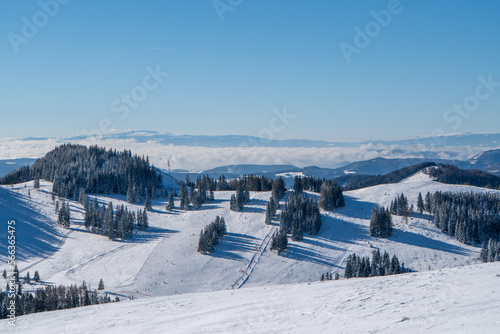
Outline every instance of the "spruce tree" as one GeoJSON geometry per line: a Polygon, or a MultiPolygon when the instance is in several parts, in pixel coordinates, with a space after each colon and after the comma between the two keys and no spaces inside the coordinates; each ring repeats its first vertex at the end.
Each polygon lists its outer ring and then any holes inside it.
{"type": "Polygon", "coordinates": [[[286,191],[285,184],[283,178],[280,177],[274,180],[272,187],[272,197],[276,199],[278,201],[285,195],[286,191]]]}
{"type": "Polygon", "coordinates": [[[271,245],[270,249],[276,251],[279,256],[285,249],[286,249],[288,244],[287,235],[286,231],[285,231],[280,228],[275,234],[272,239],[271,241],[271,245]]]}
{"type": "Polygon", "coordinates": [[[152,206],[151,199],[149,195],[146,195],[145,208],[145,210],[151,212],[152,210],[152,206]]]}
{"type": "Polygon", "coordinates": [[[33,280],[38,283],[40,280],[40,276],[38,271],[35,271],[34,275],[33,280]]]}
{"type": "Polygon", "coordinates": [[[101,278],[98,285],[98,290],[102,291],[103,290],[105,289],[104,283],[102,279],[103,278],[101,278]]]}
{"type": "Polygon", "coordinates": [[[424,202],[422,196],[423,195],[419,192],[417,200],[417,211],[421,214],[423,213],[424,209],[424,202]]]}
{"type": "Polygon", "coordinates": [[[235,194],[232,194],[230,200],[230,210],[233,211],[238,212],[240,211],[242,207],[238,202],[235,194]]]}
{"type": "Polygon", "coordinates": [[[174,207],[174,199],[173,192],[174,191],[170,192],[167,205],[166,204],[166,208],[168,211],[172,211],[174,207]]]}
{"type": "Polygon", "coordinates": [[[180,188],[179,194],[180,202],[180,209],[183,210],[189,210],[189,201],[187,188],[185,184],[182,184],[180,188]]]}

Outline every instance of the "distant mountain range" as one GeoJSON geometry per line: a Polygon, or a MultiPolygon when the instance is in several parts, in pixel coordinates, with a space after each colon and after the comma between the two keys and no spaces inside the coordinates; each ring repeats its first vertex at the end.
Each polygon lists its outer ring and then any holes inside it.
{"type": "Polygon", "coordinates": [[[333,169],[310,166],[302,168],[291,165],[255,165],[247,164],[223,166],[199,172],[191,172],[184,170],[174,170],[170,173],[176,178],[184,180],[187,174],[191,179],[195,178],[199,175],[209,175],[212,177],[217,178],[223,175],[230,178],[240,177],[246,174],[264,175],[273,177],[277,175],[291,178],[298,174],[322,178],[332,179],[350,174],[371,175],[383,175],[410,166],[425,162],[432,162],[440,164],[448,164],[456,166],[462,169],[477,169],[485,171],[495,175],[500,176],[500,150],[493,150],[480,153],[467,161],[455,160],[416,158],[400,159],[392,159],[378,158],[346,164],[345,166],[333,169]]]}
{"type": "MultiPolygon", "coordinates": [[[[476,134],[470,133],[420,137],[408,139],[382,140],[373,140],[354,142],[328,141],[300,139],[269,140],[255,136],[237,135],[220,135],[216,136],[202,135],[179,135],[165,132],[149,131],[125,131],[123,132],[110,133],[97,137],[101,140],[118,140],[131,139],[142,143],[152,141],[167,145],[214,147],[247,147],[252,146],[275,147],[358,147],[362,145],[390,145],[413,146],[421,145],[424,151],[426,147],[449,146],[496,147],[500,147],[500,133],[488,133],[476,134]]],[[[93,137],[88,135],[80,135],[76,136],[63,138],[33,137],[19,138],[25,141],[42,141],[51,139],[55,139],[61,142],[75,142],[85,140],[93,137]]]]}

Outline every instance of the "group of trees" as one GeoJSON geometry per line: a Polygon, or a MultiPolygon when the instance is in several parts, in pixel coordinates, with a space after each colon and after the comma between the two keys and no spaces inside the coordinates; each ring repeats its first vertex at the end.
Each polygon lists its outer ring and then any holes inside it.
{"type": "Polygon", "coordinates": [[[409,205],[409,203],[407,197],[403,194],[399,194],[401,195],[397,195],[395,199],[391,201],[391,203],[389,209],[390,213],[395,215],[402,216],[406,216],[410,215],[413,211],[413,204],[409,205]]]}
{"type": "Polygon", "coordinates": [[[321,275],[320,280],[321,281],[334,280],[339,280],[340,277],[338,273],[337,274],[336,272],[334,276],[331,272],[327,272],[327,273],[321,275]]]}
{"type": "Polygon", "coordinates": [[[276,251],[279,256],[286,248],[287,248],[288,244],[287,232],[280,228],[279,228],[277,232],[274,235],[271,241],[270,249],[276,251]]]}
{"type": "Polygon", "coordinates": [[[490,238],[488,242],[484,241],[483,241],[481,250],[480,257],[483,262],[491,262],[500,261],[500,242],[496,240],[490,238]]]}
{"type": "Polygon", "coordinates": [[[273,181],[272,179],[264,176],[254,175],[244,175],[240,178],[237,179],[227,180],[223,174],[217,181],[211,181],[215,183],[215,190],[220,191],[232,191],[236,190],[239,183],[244,182],[249,191],[259,191],[257,192],[265,191],[269,191],[272,189],[273,181]]]}
{"type": "Polygon", "coordinates": [[[273,183],[271,196],[267,204],[266,209],[265,223],[269,225],[272,221],[275,216],[277,211],[279,208],[279,200],[286,194],[286,190],[283,178],[277,178],[273,183]]]}
{"type": "Polygon", "coordinates": [[[464,170],[452,165],[441,164],[436,168],[429,168],[426,173],[435,178],[439,182],[450,184],[472,185],[475,186],[493,189],[500,189],[500,177],[480,170],[464,170]]]}
{"type": "Polygon", "coordinates": [[[235,194],[231,195],[230,202],[230,210],[238,212],[243,208],[244,204],[250,202],[250,195],[249,190],[247,184],[244,180],[240,180],[240,182],[238,182],[235,194]]]}
{"type": "Polygon", "coordinates": [[[296,176],[294,179],[294,191],[299,192],[306,191],[310,191],[318,193],[321,191],[321,187],[325,180],[327,179],[314,178],[316,177],[308,176],[296,176]]]}
{"type": "Polygon", "coordinates": [[[397,183],[421,170],[428,167],[432,166],[436,166],[436,164],[432,162],[426,162],[403,168],[384,175],[359,175],[355,174],[351,176],[343,177],[336,179],[339,183],[345,183],[344,190],[352,190],[364,188],[381,184],[397,183]]]}
{"type": "Polygon", "coordinates": [[[335,181],[326,180],[321,184],[319,203],[320,208],[327,210],[331,210],[342,207],[345,205],[344,197],[342,193],[342,189],[340,187],[335,181]]]}
{"type": "Polygon", "coordinates": [[[352,254],[348,257],[345,269],[344,278],[361,277],[381,276],[397,274],[409,272],[410,270],[403,265],[405,264],[400,262],[396,255],[390,256],[386,251],[382,255],[379,249],[372,252],[372,257],[371,262],[369,257],[362,257],[352,254]]]}
{"type": "MultiPolygon", "coordinates": [[[[15,312],[16,316],[47,311],[67,309],[83,306],[108,303],[111,302],[111,298],[106,294],[102,294],[95,290],[91,290],[84,281],[80,287],[75,285],[67,286],[62,285],[56,286],[48,286],[44,288],[38,288],[34,293],[28,292],[17,294],[13,297],[10,297],[9,294],[0,292],[0,319],[4,319],[8,317],[9,311],[8,309],[10,301],[15,298],[15,312]]],[[[120,301],[117,296],[114,301],[120,301]]]]}
{"type": "Polygon", "coordinates": [[[215,220],[203,229],[200,234],[198,246],[198,252],[205,254],[206,253],[211,253],[214,251],[214,247],[218,244],[220,239],[223,237],[227,230],[227,228],[224,217],[217,216],[215,220]]]}
{"type": "Polygon", "coordinates": [[[274,199],[271,195],[266,207],[265,224],[270,225],[272,221],[275,216],[277,211],[279,208],[279,201],[274,199]]]}
{"type": "Polygon", "coordinates": [[[129,149],[119,153],[115,150],[108,150],[94,146],[88,147],[81,145],[65,144],[56,148],[35,162],[31,167],[27,166],[14,171],[0,179],[0,184],[8,184],[24,182],[32,180],[43,179],[53,182],[53,191],[57,196],[78,200],[80,189],[84,189],[88,193],[128,195],[127,200],[132,203],[139,203],[142,196],[150,195],[154,197],[165,193],[161,176],[154,167],[149,163],[149,159],[132,154],[129,149]]]}
{"type": "Polygon", "coordinates": [[[148,228],[149,226],[149,222],[148,218],[147,211],[146,209],[142,210],[139,209],[137,212],[137,227],[140,228],[148,228]]]}
{"type": "MultiPolygon", "coordinates": [[[[180,209],[183,210],[199,209],[203,204],[209,201],[214,201],[214,196],[213,189],[215,188],[214,181],[206,176],[202,177],[204,178],[198,177],[196,183],[191,182],[187,176],[186,178],[186,182],[182,183],[179,191],[180,209]]],[[[171,191],[168,202],[166,206],[167,210],[172,210],[174,206],[174,196],[171,191]]]]}
{"type": "Polygon", "coordinates": [[[137,221],[139,227],[144,228],[148,228],[148,220],[146,210],[139,210],[136,219],[136,214],[130,211],[123,205],[117,206],[115,209],[110,201],[108,205],[99,205],[98,200],[94,199],[93,201],[88,201],[85,207],[84,223],[86,230],[102,235],[108,236],[112,240],[117,238],[126,239],[132,237],[135,222],[137,221]]]}
{"type": "Polygon", "coordinates": [[[470,245],[489,241],[489,239],[499,240],[500,230],[500,195],[489,193],[461,193],[437,192],[432,195],[428,193],[424,202],[424,206],[428,212],[434,215],[434,224],[443,232],[455,237],[458,241],[470,245]]]}
{"type": "Polygon", "coordinates": [[[284,230],[286,233],[290,233],[292,240],[302,240],[303,234],[305,232],[314,235],[318,233],[321,227],[321,217],[317,201],[310,198],[305,194],[290,193],[287,201],[284,205],[280,218],[280,229],[284,230]]]}
{"type": "Polygon", "coordinates": [[[379,208],[375,206],[372,211],[370,224],[369,229],[369,233],[371,236],[378,237],[386,238],[391,236],[393,228],[391,212],[383,207],[379,208]]]}
{"type": "Polygon", "coordinates": [[[276,250],[279,255],[288,245],[287,235],[291,233],[291,239],[295,241],[303,240],[303,233],[309,233],[310,235],[314,235],[318,233],[321,226],[321,217],[318,205],[318,203],[303,193],[294,193],[289,194],[288,200],[285,204],[280,216],[280,225],[278,230],[273,237],[271,243],[271,250],[276,250]]]}

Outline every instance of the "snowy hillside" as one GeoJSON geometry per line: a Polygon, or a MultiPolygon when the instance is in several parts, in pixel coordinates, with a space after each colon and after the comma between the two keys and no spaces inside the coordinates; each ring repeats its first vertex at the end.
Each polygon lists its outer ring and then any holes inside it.
{"type": "Polygon", "coordinates": [[[23,316],[17,319],[16,327],[9,326],[7,320],[0,321],[0,333],[26,333],[36,328],[36,332],[41,334],[64,333],[184,333],[413,333],[497,333],[500,326],[498,311],[500,307],[500,262],[419,273],[412,273],[392,276],[264,287],[163,297],[95,306],[23,316]]]}
{"type": "MultiPolygon", "coordinates": [[[[95,288],[102,277],[109,293],[136,298],[228,289],[241,287],[317,281],[324,272],[337,272],[342,275],[345,261],[352,252],[368,256],[376,247],[396,255],[410,268],[421,271],[478,263],[479,248],[462,244],[437,230],[429,220],[430,216],[417,214],[405,221],[400,217],[395,217],[395,233],[390,239],[373,238],[367,234],[371,210],[377,204],[386,205],[399,193],[404,193],[414,202],[418,192],[437,191],[494,191],[468,186],[445,185],[432,181],[427,175],[419,173],[399,183],[376,186],[345,193],[346,207],[330,212],[323,212],[323,225],[318,236],[306,236],[301,242],[291,241],[288,249],[280,256],[268,250],[269,241],[277,226],[264,225],[265,206],[270,196],[270,192],[252,193],[252,201],[239,213],[229,211],[229,197],[234,192],[215,192],[216,200],[195,211],[186,212],[180,211],[166,212],[164,199],[153,200],[154,212],[149,214],[150,229],[136,233],[131,240],[114,242],[105,237],[89,233],[83,228],[81,204],[71,202],[73,222],[69,230],[57,228],[50,194],[51,184],[43,180],[40,191],[32,189],[32,184],[2,188],[2,199],[19,198],[23,203],[27,202],[45,215],[43,227],[38,228],[49,235],[44,238],[50,241],[49,251],[42,253],[35,251],[17,259],[22,277],[29,271],[38,270],[44,281],[60,284],[80,284],[84,280],[95,288]],[[225,216],[229,231],[212,255],[202,255],[196,251],[200,230],[215,219],[216,215],[225,216]],[[31,199],[26,198],[30,188],[31,199]]],[[[103,202],[112,201],[114,205],[123,204],[135,210],[143,207],[126,203],[124,196],[98,197],[103,202]]],[[[39,239],[39,230],[25,230],[25,238],[39,239]]],[[[31,216],[19,216],[18,219],[36,223],[31,216]]],[[[6,238],[0,240],[3,249],[6,238]]]]}

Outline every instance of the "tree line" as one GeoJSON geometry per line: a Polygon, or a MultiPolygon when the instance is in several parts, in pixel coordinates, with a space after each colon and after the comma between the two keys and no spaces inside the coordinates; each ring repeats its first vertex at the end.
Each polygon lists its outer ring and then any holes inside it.
{"type": "Polygon", "coordinates": [[[396,255],[391,256],[385,250],[382,255],[379,249],[372,252],[372,257],[371,262],[369,256],[363,257],[357,256],[356,254],[352,254],[348,257],[345,268],[344,278],[381,276],[405,273],[411,271],[407,268],[405,268],[404,263],[401,263],[396,255]]]}
{"type": "Polygon", "coordinates": [[[425,198],[424,206],[426,210],[434,216],[434,224],[443,232],[455,237],[455,239],[465,244],[470,245],[489,241],[489,239],[499,240],[500,230],[500,197],[498,194],[486,193],[466,193],[437,192],[433,194],[428,193],[425,198]]]}
{"type": "Polygon", "coordinates": [[[399,182],[421,170],[432,166],[436,166],[436,164],[432,162],[426,162],[411,166],[400,169],[384,175],[354,175],[340,178],[336,179],[339,183],[345,183],[343,190],[352,190],[364,188],[381,184],[395,183],[399,182]]]}
{"type": "Polygon", "coordinates": [[[118,238],[125,239],[129,238],[133,235],[134,225],[137,221],[137,228],[146,228],[149,226],[147,213],[146,210],[139,210],[137,214],[129,210],[123,205],[119,205],[114,207],[112,202],[109,202],[108,205],[99,205],[98,200],[94,199],[93,201],[89,200],[84,206],[85,211],[84,218],[84,225],[86,230],[94,233],[107,236],[109,239],[113,240],[118,238]]]}
{"type": "MultiPolygon", "coordinates": [[[[44,288],[38,288],[34,293],[28,292],[22,292],[20,288],[14,297],[10,297],[8,293],[3,293],[0,288],[0,319],[6,319],[10,313],[9,309],[11,300],[15,299],[15,312],[16,316],[47,311],[59,310],[91,305],[102,304],[111,302],[111,298],[107,294],[103,294],[94,289],[93,291],[86,284],[84,280],[81,286],[74,285],[66,286],[62,285],[56,286],[47,286],[44,288]]],[[[115,302],[119,301],[118,296],[114,300],[115,302]]]]}
{"type": "Polygon", "coordinates": [[[480,254],[480,257],[483,262],[493,262],[500,261],[500,242],[496,240],[490,238],[488,242],[484,241],[483,241],[480,254]]]}
{"type": "Polygon", "coordinates": [[[26,166],[12,172],[0,179],[0,184],[9,184],[44,179],[53,183],[53,192],[58,196],[70,199],[78,200],[80,189],[84,189],[87,193],[102,194],[114,194],[127,195],[127,200],[131,203],[139,203],[142,197],[148,195],[153,197],[165,194],[166,189],[163,187],[161,174],[150,164],[149,159],[132,154],[130,150],[119,152],[115,150],[108,150],[95,146],[86,147],[82,145],[64,144],[47,153],[44,157],[37,159],[31,167],[26,166]]]}
{"type": "Polygon", "coordinates": [[[450,184],[470,185],[475,186],[493,189],[500,189],[500,177],[483,171],[474,169],[470,170],[464,170],[452,165],[444,164],[439,164],[437,168],[431,168],[426,171],[427,174],[435,178],[439,182],[450,184]]]}

